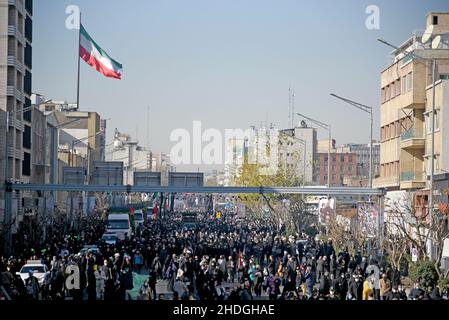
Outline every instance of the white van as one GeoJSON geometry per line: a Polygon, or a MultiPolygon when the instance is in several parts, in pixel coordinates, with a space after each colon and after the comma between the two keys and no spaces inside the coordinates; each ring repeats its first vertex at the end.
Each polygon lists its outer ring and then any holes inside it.
{"type": "Polygon", "coordinates": [[[129,215],[125,213],[125,214],[112,213],[108,215],[107,233],[114,233],[116,234],[118,239],[123,240],[126,236],[131,237],[132,231],[129,215]]]}
{"type": "Polygon", "coordinates": [[[143,211],[139,209],[140,210],[135,210],[134,215],[134,222],[136,229],[139,226],[144,224],[144,222],[143,211]]]}

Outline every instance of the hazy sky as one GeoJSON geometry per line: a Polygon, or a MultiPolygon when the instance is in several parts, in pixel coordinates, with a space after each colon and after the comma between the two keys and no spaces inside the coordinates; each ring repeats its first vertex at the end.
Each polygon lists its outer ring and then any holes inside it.
{"type": "MultiPolygon", "coordinates": [[[[430,11],[449,11],[449,2],[445,0],[387,0],[381,1],[341,0],[300,1],[286,0],[131,0],[35,0],[34,8],[33,71],[33,91],[58,100],[76,101],[77,31],[65,29],[66,7],[72,4],[79,5],[83,13],[83,25],[100,46],[125,67],[122,81],[105,78],[82,62],[81,87],[81,110],[98,111],[103,118],[113,118],[108,124],[109,139],[115,129],[137,135],[143,145],[147,145],[147,107],[151,106],[149,126],[151,148],[168,153],[172,145],[169,141],[170,132],[178,127],[192,130],[192,120],[202,120],[204,128],[246,128],[253,124],[258,125],[267,118],[281,129],[288,126],[288,89],[290,85],[296,89],[296,110],[331,124],[338,144],[353,142],[366,143],[369,138],[369,120],[366,114],[343,104],[328,95],[332,92],[374,106],[376,111],[376,137],[379,137],[379,95],[380,71],[386,66],[391,50],[375,40],[380,36],[398,45],[403,42],[416,30],[425,30],[425,15],[430,11]],[[366,7],[372,4],[380,6],[380,30],[372,31],[365,27],[366,7]]],[[[326,133],[319,130],[319,138],[326,138],[326,133]]]]}

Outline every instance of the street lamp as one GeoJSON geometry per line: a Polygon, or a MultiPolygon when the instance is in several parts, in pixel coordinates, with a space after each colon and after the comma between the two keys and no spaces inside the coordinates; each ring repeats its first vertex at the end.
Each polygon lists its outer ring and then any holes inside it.
{"type": "Polygon", "coordinates": [[[369,114],[370,116],[370,154],[369,175],[369,185],[371,189],[373,186],[373,107],[365,105],[359,103],[339,96],[335,94],[331,93],[330,95],[347,103],[369,114]]]}
{"type": "MultiPolygon", "coordinates": [[[[396,50],[402,52],[406,56],[415,60],[427,66],[428,61],[432,63],[432,104],[431,145],[431,164],[430,183],[429,206],[430,223],[430,227],[432,227],[432,220],[434,209],[434,188],[435,144],[435,117],[436,105],[435,107],[436,99],[436,88],[435,88],[437,80],[436,77],[436,61],[441,59],[433,58],[424,58],[420,56],[393,45],[383,39],[376,39],[380,42],[396,50]]],[[[430,26],[421,40],[425,43],[429,41],[433,31],[433,26],[430,26]]],[[[441,34],[434,39],[432,45],[432,49],[438,49],[441,43],[441,34]],[[439,42],[435,40],[440,39],[439,42]]],[[[431,249],[430,255],[431,259],[433,255],[433,249],[431,249]]],[[[440,58],[446,60],[448,58],[440,58]]]]}
{"type": "Polygon", "coordinates": [[[331,186],[331,164],[330,166],[331,158],[331,143],[332,145],[331,138],[331,125],[327,124],[324,123],[306,116],[299,113],[296,114],[299,115],[299,116],[307,120],[308,120],[317,125],[323,129],[328,131],[329,136],[328,155],[328,188],[332,187],[331,186]]]}

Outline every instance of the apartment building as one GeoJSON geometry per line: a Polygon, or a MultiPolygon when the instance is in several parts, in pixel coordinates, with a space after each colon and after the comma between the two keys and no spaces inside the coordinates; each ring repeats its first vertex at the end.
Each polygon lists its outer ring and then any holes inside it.
{"type": "MultiPolygon", "coordinates": [[[[393,52],[394,60],[381,74],[381,114],[380,177],[375,180],[374,186],[392,191],[398,190],[413,191],[426,188],[427,182],[427,177],[430,172],[431,145],[430,141],[432,112],[432,67],[431,59],[437,59],[437,100],[435,118],[436,118],[435,169],[436,173],[448,170],[446,155],[449,150],[445,151],[442,137],[445,131],[443,127],[448,126],[449,122],[443,118],[447,94],[446,89],[449,70],[449,48],[432,49],[430,45],[421,43],[423,32],[415,34],[400,46],[400,49],[393,52]],[[415,59],[403,52],[410,52],[427,60],[415,59]]],[[[426,17],[426,28],[433,24],[433,37],[449,32],[449,13],[441,13],[431,12],[426,17]]]]}
{"type": "MultiPolygon", "coordinates": [[[[0,0],[0,109],[9,112],[7,136],[7,178],[17,181],[30,182],[32,167],[31,129],[32,113],[29,108],[31,104],[32,68],[32,47],[33,33],[32,26],[33,0],[0,0]]],[[[2,132],[1,137],[5,136],[6,132],[2,132]]]]}
{"type": "Polygon", "coordinates": [[[332,148],[329,161],[329,152],[322,152],[317,154],[318,163],[316,167],[317,175],[317,183],[324,186],[330,184],[331,187],[335,187],[348,185],[350,181],[357,176],[357,154],[353,152],[352,153],[348,147],[342,147],[338,148],[332,148]],[[329,178],[328,165],[330,160],[330,176],[329,178]]]}

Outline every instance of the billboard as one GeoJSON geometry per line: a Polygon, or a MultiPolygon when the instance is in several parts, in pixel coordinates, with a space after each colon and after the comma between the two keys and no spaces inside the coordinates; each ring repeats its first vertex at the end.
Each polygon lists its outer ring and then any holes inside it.
{"type": "Polygon", "coordinates": [[[318,207],[318,213],[319,223],[323,225],[326,225],[333,216],[335,215],[336,211],[336,203],[334,198],[323,198],[319,200],[318,207]]]}
{"type": "Polygon", "coordinates": [[[357,223],[359,231],[360,232],[370,238],[374,238],[378,233],[379,213],[379,209],[377,203],[367,202],[358,202],[357,217],[357,223]]]}
{"type": "Polygon", "coordinates": [[[174,172],[170,172],[169,175],[169,186],[174,187],[202,187],[204,184],[204,174],[202,173],[190,173],[174,172]]]}
{"type": "Polygon", "coordinates": [[[137,186],[141,186],[156,187],[161,186],[161,173],[159,172],[136,171],[135,171],[134,174],[134,185],[137,186]]]}
{"type": "Polygon", "coordinates": [[[95,185],[104,185],[108,186],[117,185],[123,185],[123,162],[113,162],[115,161],[107,162],[95,161],[93,164],[93,168],[92,179],[91,183],[95,185]]]}
{"type": "Polygon", "coordinates": [[[64,167],[63,170],[63,178],[64,184],[69,185],[84,185],[87,172],[86,168],[82,167],[64,167]]]}

